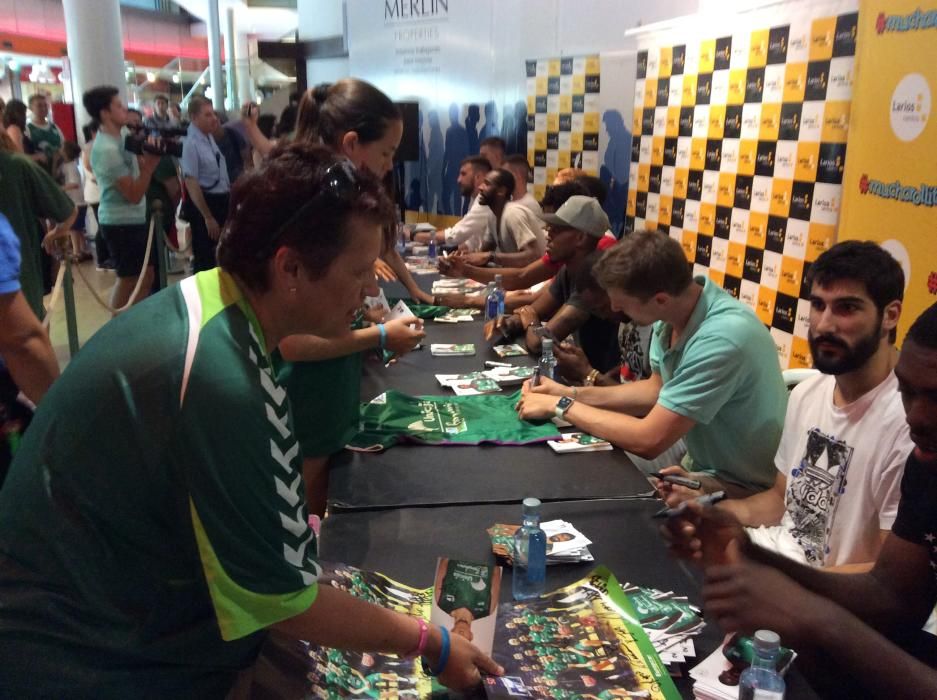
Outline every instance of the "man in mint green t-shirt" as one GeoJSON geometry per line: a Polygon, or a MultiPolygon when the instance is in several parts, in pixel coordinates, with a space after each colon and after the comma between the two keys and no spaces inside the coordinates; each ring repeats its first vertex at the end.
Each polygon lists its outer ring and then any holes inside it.
{"type": "Polygon", "coordinates": [[[596,277],[607,290],[614,310],[623,312],[639,325],[654,323],[650,352],[652,377],[621,386],[572,388],[545,379],[538,387],[526,390],[519,409],[523,418],[536,418],[560,413],[577,428],[603,438],[643,459],[654,460],[682,437],[688,449],[682,467],[661,465],[667,472],[699,479],[705,492],[724,490],[733,498],[769,488],[774,481],[773,462],[783,426],[787,397],[773,340],[763,324],[748,307],[705,278],[693,279],[681,245],[658,231],[629,234],[596,264],[596,277]]]}

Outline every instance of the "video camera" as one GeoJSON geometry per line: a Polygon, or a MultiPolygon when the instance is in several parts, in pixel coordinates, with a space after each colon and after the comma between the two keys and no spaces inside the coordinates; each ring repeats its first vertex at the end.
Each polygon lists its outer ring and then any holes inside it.
{"type": "Polygon", "coordinates": [[[166,155],[181,159],[183,149],[183,145],[180,139],[188,134],[186,129],[170,127],[166,128],[148,129],[142,126],[138,127],[127,126],[131,130],[125,139],[125,146],[126,150],[137,155],[148,153],[161,156],[166,155]],[[148,141],[149,136],[157,137],[155,141],[148,141]]]}

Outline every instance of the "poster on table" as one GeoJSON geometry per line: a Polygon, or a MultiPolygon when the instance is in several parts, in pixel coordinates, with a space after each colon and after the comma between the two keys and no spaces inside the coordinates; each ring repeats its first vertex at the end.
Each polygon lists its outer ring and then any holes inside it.
{"type": "Polygon", "coordinates": [[[675,28],[639,36],[626,230],[659,229],[680,242],[697,275],[706,276],[751,307],[773,335],[782,369],[812,366],[807,340],[809,306],[805,282],[811,263],[837,240],[854,75],[858,15],[852,2],[788,3],[776,8],[721,18],[717,21],[693,20],[675,24],[675,28]]]}
{"type": "MultiPolygon", "coordinates": [[[[641,697],[653,700],[679,699],[679,693],[638,620],[637,614],[614,576],[601,566],[579,581],[527,603],[503,603],[498,608],[494,642],[494,659],[505,667],[505,676],[485,678],[484,687],[488,697],[529,697],[584,698],[641,697]]],[[[390,655],[347,652],[311,645],[309,651],[308,698],[386,697],[429,698],[439,687],[424,671],[419,661],[390,655]]],[[[429,620],[434,588],[416,589],[382,575],[341,564],[324,564],[319,584],[332,586],[379,605],[429,620]]]]}
{"type": "Polygon", "coordinates": [[[845,173],[840,239],[876,240],[900,261],[906,276],[906,290],[898,337],[900,342],[914,319],[937,300],[937,124],[932,116],[934,91],[937,86],[937,3],[922,4],[913,0],[862,0],[859,16],[857,67],[853,101],[849,153],[845,173]]]}

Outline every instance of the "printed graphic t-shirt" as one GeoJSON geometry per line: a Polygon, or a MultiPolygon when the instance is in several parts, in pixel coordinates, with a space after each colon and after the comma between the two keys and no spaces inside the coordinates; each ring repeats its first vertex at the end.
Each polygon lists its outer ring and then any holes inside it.
{"type": "Polygon", "coordinates": [[[236,672],[253,660],[267,626],[305,611],[316,597],[318,572],[314,532],[308,527],[298,446],[293,436],[286,392],[274,380],[260,327],[232,278],[216,267],[161,292],[108,323],[83,348],[43,400],[0,494],[0,687],[16,698],[23,688],[43,697],[90,697],[106,687],[111,697],[134,697],[142,689],[169,697],[223,697],[236,672]]]}
{"type": "Polygon", "coordinates": [[[897,514],[901,479],[906,458],[913,448],[894,372],[880,384],[846,407],[836,407],[833,402],[835,376],[818,375],[802,382],[791,392],[784,429],[775,462],[778,471],[787,476],[786,509],[781,524],[801,546],[808,563],[819,566],[836,566],[875,560],[880,548],[880,530],[890,530],[897,514]]]}

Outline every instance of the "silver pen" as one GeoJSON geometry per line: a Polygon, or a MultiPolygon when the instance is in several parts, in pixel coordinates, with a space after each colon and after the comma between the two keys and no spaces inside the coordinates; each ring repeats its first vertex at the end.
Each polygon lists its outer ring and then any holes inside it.
{"type": "Polygon", "coordinates": [[[686,512],[688,504],[692,502],[698,503],[705,507],[714,505],[727,497],[725,491],[718,491],[713,493],[704,495],[692,500],[683,502],[673,508],[664,508],[654,514],[652,518],[668,518],[680,516],[686,512]]]}

